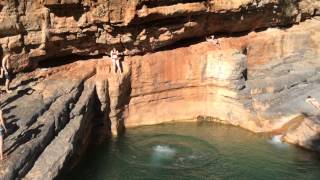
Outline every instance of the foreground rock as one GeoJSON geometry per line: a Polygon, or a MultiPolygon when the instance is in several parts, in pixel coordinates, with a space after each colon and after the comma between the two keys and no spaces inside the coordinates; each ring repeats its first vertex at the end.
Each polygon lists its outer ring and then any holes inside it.
{"type": "MultiPolygon", "coordinates": [[[[88,81],[94,74],[94,68],[87,63],[86,66],[87,71],[79,74],[79,69],[84,68],[80,65],[69,71],[73,76],[68,78],[65,74],[52,70],[52,72],[40,72],[39,76],[33,77],[36,82],[32,87],[20,86],[19,89],[12,94],[2,98],[2,105],[10,132],[8,136],[5,140],[5,151],[8,155],[8,159],[1,163],[0,179],[19,179],[25,176],[32,167],[36,168],[39,163],[43,167],[49,167],[52,174],[49,179],[56,176],[59,173],[54,171],[53,165],[57,166],[56,170],[65,163],[72,154],[76,154],[84,148],[83,144],[87,144],[89,139],[87,136],[90,135],[91,126],[94,114],[93,97],[94,85],[88,81]],[[52,158],[58,158],[62,160],[57,162],[52,158]],[[54,151],[55,155],[51,153],[47,154],[48,151],[54,151]],[[49,73],[55,73],[52,77],[49,73]],[[37,159],[37,165],[33,165],[37,159]],[[42,80],[39,79],[45,77],[47,78],[42,80]],[[62,138],[63,142],[59,142],[62,138]]],[[[22,84],[27,81],[21,81],[22,84]]]]}
{"type": "Polygon", "coordinates": [[[294,128],[290,129],[289,130],[289,131],[285,133],[284,140],[290,143],[299,145],[308,149],[315,150],[319,152],[320,152],[320,141],[319,143],[320,137],[319,133],[320,131],[320,118],[318,117],[307,117],[309,118],[304,118],[304,119],[301,123],[301,124],[294,128]]]}

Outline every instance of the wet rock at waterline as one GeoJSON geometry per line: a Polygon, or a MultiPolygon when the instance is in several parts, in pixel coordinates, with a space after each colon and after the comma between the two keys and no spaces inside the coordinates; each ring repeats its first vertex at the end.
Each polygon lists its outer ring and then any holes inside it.
{"type": "MultiPolygon", "coordinates": [[[[157,5],[152,1],[130,1],[118,3],[114,0],[109,3],[80,1],[41,1],[43,4],[24,2],[10,1],[0,4],[3,20],[0,26],[0,43],[4,48],[8,47],[12,54],[10,61],[14,72],[18,73],[12,83],[13,93],[1,95],[0,101],[9,130],[5,142],[5,152],[9,157],[0,164],[0,179],[52,179],[61,175],[70,170],[83,154],[90,143],[97,143],[112,134],[123,133],[125,129],[137,126],[157,124],[172,121],[212,121],[235,125],[257,133],[270,132],[283,135],[282,140],[313,150],[319,151],[318,110],[305,102],[305,98],[310,95],[320,100],[320,62],[320,39],[319,2],[305,0],[293,3],[285,1],[233,1],[206,3],[201,1],[184,3],[161,1],[157,5]],[[122,64],[124,70],[123,74],[115,73],[108,56],[102,56],[113,47],[133,56],[124,57],[122,64]],[[219,44],[205,41],[205,36],[218,32],[219,44]],[[29,68],[35,71],[21,73],[29,68]]],[[[160,144],[152,147],[155,159],[159,158],[163,160],[176,156],[176,151],[170,146],[160,144]]]]}

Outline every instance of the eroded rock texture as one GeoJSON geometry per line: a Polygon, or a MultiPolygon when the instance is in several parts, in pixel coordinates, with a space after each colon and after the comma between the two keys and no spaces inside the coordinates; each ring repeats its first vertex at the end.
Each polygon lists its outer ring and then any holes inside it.
{"type": "Polygon", "coordinates": [[[314,0],[304,0],[300,1],[290,0],[227,0],[161,0],[157,1],[151,0],[99,0],[95,1],[79,0],[66,1],[54,0],[41,0],[33,1],[21,0],[17,1],[7,0],[0,3],[0,43],[5,49],[9,49],[12,53],[11,60],[12,67],[16,72],[36,67],[39,61],[52,57],[74,54],[102,54],[113,47],[121,49],[128,54],[134,54],[153,51],[187,38],[202,37],[214,33],[230,34],[236,32],[249,31],[274,26],[286,26],[319,14],[320,1],[314,0]]]}
{"type": "Polygon", "coordinates": [[[129,127],[141,124],[152,124],[162,122],[166,120],[186,120],[195,119],[199,116],[208,117],[212,120],[216,120],[240,126],[255,132],[270,132],[279,129],[289,121],[303,112],[309,114],[316,114],[317,110],[304,101],[307,95],[318,97],[319,87],[319,35],[320,21],[315,20],[306,22],[302,26],[296,26],[285,30],[273,29],[236,38],[220,38],[220,46],[205,42],[172,50],[134,57],[132,65],[132,92],[126,122],[129,127]]]}
{"type": "MultiPolygon", "coordinates": [[[[50,72],[41,72],[36,76],[32,76],[25,80],[21,81],[21,85],[27,82],[31,82],[32,87],[22,86],[13,94],[2,98],[2,106],[5,113],[9,132],[8,136],[5,140],[5,151],[9,156],[8,160],[1,163],[1,179],[9,179],[22,178],[30,169],[34,165],[35,159],[41,166],[41,176],[46,175],[43,168],[48,167],[51,174],[48,175],[49,179],[55,176],[60,168],[68,159],[71,154],[76,154],[79,150],[83,148],[83,144],[88,143],[88,136],[90,133],[94,114],[93,97],[93,83],[89,80],[94,74],[94,68],[90,69],[90,65],[86,64],[87,71],[80,74],[74,69],[72,78],[67,77],[61,73],[49,77],[50,72]],[[50,166],[56,166],[56,171],[50,166]]],[[[37,174],[37,163],[33,168],[32,174],[37,174]]],[[[54,71],[55,74],[59,72],[54,71]]]]}
{"type": "Polygon", "coordinates": [[[102,1],[68,0],[10,1],[0,2],[0,41],[3,51],[10,51],[10,62],[12,69],[17,75],[12,84],[13,93],[1,95],[0,101],[9,130],[5,142],[5,149],[8,159],[0,164],[0,179],[53,179],[61,175],[79,159],[90,142],[99,141],[97,137],[120,133],[129,127],[154,124],[172,121],[213,121],[239,126],[254,132],[266,132],[281,133],[286,141],[310,149],[319,151],[319,111],[304,101],[309,94],[320,100],[320,41],[319,0],[290,1],[286,0],[208,0],[131,0],[127,1],[117,0],[102,1]],[[122,74],[115,73],[109,58],[102,54],[114,47],[125,52],[122,74]],[[218,36],[219,44],[205,41],[205,37],[214,33],[218,36]],[[24,74],[18,72],[35,68],[35,70],[24,74]],[[87,57],[68,56],[77,54],[87,57]]]}

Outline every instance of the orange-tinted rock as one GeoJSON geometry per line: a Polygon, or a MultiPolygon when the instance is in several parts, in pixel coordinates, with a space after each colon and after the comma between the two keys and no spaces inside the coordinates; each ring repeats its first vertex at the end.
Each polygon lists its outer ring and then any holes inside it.
{"type": "Polygon", "coordinates": [[[93,55],[102,54],[114,47],[125,50],[130,54],[135,54],[143,52],[151,52],[157,49],[162,48],[184,39],[202,37],[216,33],[230,34],[236,32],[250,31],[267,27],[288,25],[302,21],[315,15],[319,12],[319,2],[315,0],[305,0],[295,3],[290,1],[274,0],[261,1],[249,0],[243,1],[235,0],[223,1],[225,0],[213,1],[198,0],[187,2],[181,0],[169,1],[155,1],[151,0],[141,1],[133,0],[127,1],[112,0],[107,2],[101,1],[74,0],[62,1],[50,0],[32,1],[9,1],[1,3],[0,20],[0,45],[9,48],[12,54],[19,54],[25,58],[19,60],[16,55],[12,59],[14,65],[12,67],[15,72],[35,68],[38,61],[57,56],[63,56],[73,54],[88,54],[93,55]]]}
{"type": "Polygon", "coordinates": [[[304,120],[299,126],[289,130],[289,131],[285,133],[284,140],[287,142],[298,145],[302,147],[320,152],[320,145],[319,141],[320,137],[319,133],[320,131],[320,125],[319,118],[315,117],[308,117],[310,118],[305,118],[304,120]]]}
{"type": "MultiPolygon", "coordinates": [[[[237,38],[219,38],[220,46],[207,42],[197,44],[166,51],[162,51],[147,55],[130,58],[132,62],[131,89],[131,97],[125,122],[127,126],[131,126],[160,123],[166,121],[174,121],[196,120],[198,116],[208,117],[243,127],[256,132],[276,131],[298,114],[302,112],[302,107],[298,107],[289,112],[284,108],[276,110],[287,103],[284,97],[290,97],[291,86],[308,83],[312,84],[318,77],[314,68],[309,63],[316,63],[319,58],[317,32],[320,28],[318,20],[306,22],[303,26],[296,26],[288,30],[271,29],[264,32],[253,33],[237,38]]],[[[304,102],[302,96],[299,102],[303,107],[304,102]]],[[[299,93],[307,94],[311,87],[307,92],[301,89],[299,93]]]]}

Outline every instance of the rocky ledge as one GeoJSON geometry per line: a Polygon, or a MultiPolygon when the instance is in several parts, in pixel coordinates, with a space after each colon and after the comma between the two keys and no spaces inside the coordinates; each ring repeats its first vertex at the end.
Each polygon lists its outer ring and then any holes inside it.
{"type": "Polygon", "coordinates": [[[320,33],[319,1],[307,0],[296,1],[276,0],[268,1],[249,0],[211,1],[193,0],[155,1],[151,0],[135,1],[62,1],[48,0],[35,3],[27,1],[7,1],[1,4],[0,44],[11,51],[10,63],[13,71],[18,73],[11,86],[14,91],[8,94],[2,94],[0,100],[9,131],[5,139],[5,151],[8,159],[0,163],[0,179],[53,179],[61,176],[71,168],[83,154],[90,143],[96,143],[101,139],[124,132],[125,128],[175,121],[212,121],[238,126],[257,133],[282,134],[283,140],[320,153],[320,125],[319,110],[304,101],[310,95],[320,100],[320,33]],[[115,73],[109,58],[102,55],[115,46],[127,54],[122,61],[124,73],[115,73]],[[217,32],[219,44],[205,41],[205,36],[217,32]]]}

